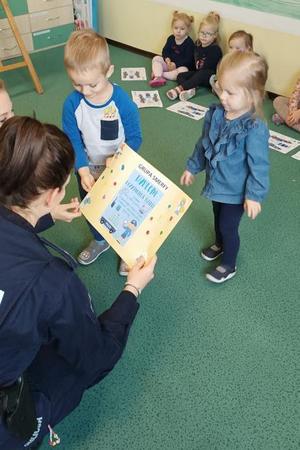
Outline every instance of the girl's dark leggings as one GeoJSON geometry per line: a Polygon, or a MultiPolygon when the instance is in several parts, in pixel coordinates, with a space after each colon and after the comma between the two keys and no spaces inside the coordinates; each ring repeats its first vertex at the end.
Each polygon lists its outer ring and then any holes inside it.
{"type": "Polygon", "coordinates": [[[216,73],[212,70],[205,69],[201,69],[196,71],[191,71],[180,73],[177,78],[177,80],[178,84],[182,86],[184,90],[186,90],[199,87],[199,86],[210,87],[209,82],[210,76],[216,73]]]}
{"type": "Polygon", "coordinates": [[[238,230],[239,226],[244,210],[243,204],[233,204],[221,203],[213,201],[212,203],[213,207],[215,232],[216,236],[216,244],[223,248],[223,254],[221,260],[221,265],[225,265],[231,268],[235,268],[240,244],[240,240],[238,230]]]}

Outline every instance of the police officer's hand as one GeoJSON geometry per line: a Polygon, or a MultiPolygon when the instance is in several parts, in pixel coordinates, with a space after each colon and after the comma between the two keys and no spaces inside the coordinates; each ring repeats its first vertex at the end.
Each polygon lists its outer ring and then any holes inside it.
{"type": "MultiPolygon", "coordinates": [[[[152,259],[145,265],[145,259],[142,257],[138,258],[137,262],[128,273],[127,282],[132,285],[141,290],[145,288],[149,282],[153,279],[154,275],[154,269],[157,261],[157,257],[155,254],[152,259]]],[[[132,286],[127,285],[125,289],[130,291],[135,294],[137,293],[129,288],[132,286]]]]}
{"type": "Polygon", "coordinates": [[[72,198],[70,203],[64,204],[59,204],[52,209],[51,213],[53,220],[59,220],[67,222],[72,222],[72,220],[76,218],[81,216],[81,213],[79,209],[80,202],[79,204],[78,198],[72,198]]]}

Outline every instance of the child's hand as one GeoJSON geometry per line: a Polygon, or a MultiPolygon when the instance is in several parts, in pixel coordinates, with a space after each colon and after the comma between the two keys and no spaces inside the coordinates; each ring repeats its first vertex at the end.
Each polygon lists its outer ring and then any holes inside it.
{"type": "Polygon", "coordinates": [[[83,167],[78,170],[79,176],[80,174],[82,188],[87,192],[89,192],[94,184],[95,182],[95,180],[90,171],[88,167],[83,167]]]}
{"type": "Polygon", "coordinates": [[[165,62],[168,66],[171,62],[171,59],[169,58],[165,58],[165,62]]]}
{"type": "Polygon", "coordinates": [[[287,117],[286,122],[289,126],[292,126],[296,124],[300,121],[300,109],[293,111],[289,113],[287,117]]]}
{"type": "Polygon", "coordinates": [[[186,170],[185,170],[180,179],[180,183],[181,185],[185,185],[189,186],[190,185],[194,182],[194,175],[190,172],[186,170]]]}
{"type": "Polygon", "coordinates": [[[249,218],[255,219],[257,216],[261,211],[261,205],[259,202],[247,199],[246,199],[244,203],[244,209],[246,212],[249,218]]]}
{"type": "Polygon", "coordinates": [[[113,157],[109,157],[107,158],[106,159],[105,164],[108,169],[111,165],[111,163],[113,159],[113,157]]]}
{"type": "Polygon", "coordinates": [[[79,209],[80,202],[79,204],[78,198],[72,198],[70,203],[66,204],[60,204],[51,210],[51,214],[53,219],[68,222],[70,223],[74,219],[81,216],[81,213],[79,209]]]}
{"type": "Polygon", "coordinates": [[[176,64],[174,62],[170,61],[171,62],[167,63],[168,69],[170,71],[172,71],[176,69],[176,64]]]}

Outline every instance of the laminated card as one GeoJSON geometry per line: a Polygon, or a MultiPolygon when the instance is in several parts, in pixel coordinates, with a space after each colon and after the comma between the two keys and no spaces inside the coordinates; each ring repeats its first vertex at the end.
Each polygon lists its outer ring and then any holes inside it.
{"type": "Polygon", "coordinates": [[[80,208],[83,214],[87,219],[100,233],[126,263],[131,267],[135,264],[137,258],[142,255],[147,261],[154,255],[189,207],[192,201],[184,192],[154,167],[126,145],[124,143],[114,156],[109,168],[106,168],[82,202],[80,208]]]}

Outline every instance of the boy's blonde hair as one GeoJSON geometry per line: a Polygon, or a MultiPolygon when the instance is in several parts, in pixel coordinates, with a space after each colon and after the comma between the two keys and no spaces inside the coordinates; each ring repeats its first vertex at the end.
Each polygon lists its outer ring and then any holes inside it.
{"type": "Polygon", "coordinates": [[[173,12],[172,22],[171,23],[171,27],[173,27],[175,22],[178,20],[179,20],[183,21],[189,31],[191,27],[191,26],[194,21],[194,17],[192,16],[188,16],[186,13],[180,12],[176,10],[176,11],[173,12]]]}
{"type": "Polygon", "coordinates": [[[241,30],[235,31],[237,32],[232,33],[228,40],[228,42],[229,44],[231,40],[240,38],[244,40],[244,43],[247,48],[252,51],[253,51],[253,38],[252,34],[245,32],[247,31],[241,30]]]}
{"type": "Polygon", "coordinates": [[[244,90],[253,104],[256,115],[263,117],[263,113],[262,106],[265,93],[265,86],[268,74],[268,65],[265,59],[259,55],[253,52],[231,52],[223,57],[218,67],[217,72],[218,80],[222,87],[222,78],[226,72],[232,72],[231,78],[236,86],[244,90]]]}
{"type": "Polygon", "coordinates": [[[214,29],[214,33],[218,33],[219,30],[220,16],[217,12],[213,11],[212,11],[208,13],[208,15],[203,18],[200,23],[199,26],[198,32],[200,32],[200,31],[203,26],[203,25],[207,25],[214,29]]]}
{"type": "Polygon", "coordinates": [[[111,65],[108,45],[105,38],[101,36],[92,29],[84,29],[82,30],[74,31],[66,43],[64,57],[64,63],[67,70],[74,70],[78,72],[82,72],[90,69],[99,68],[104,76],[109,69],[111,65]]]}

